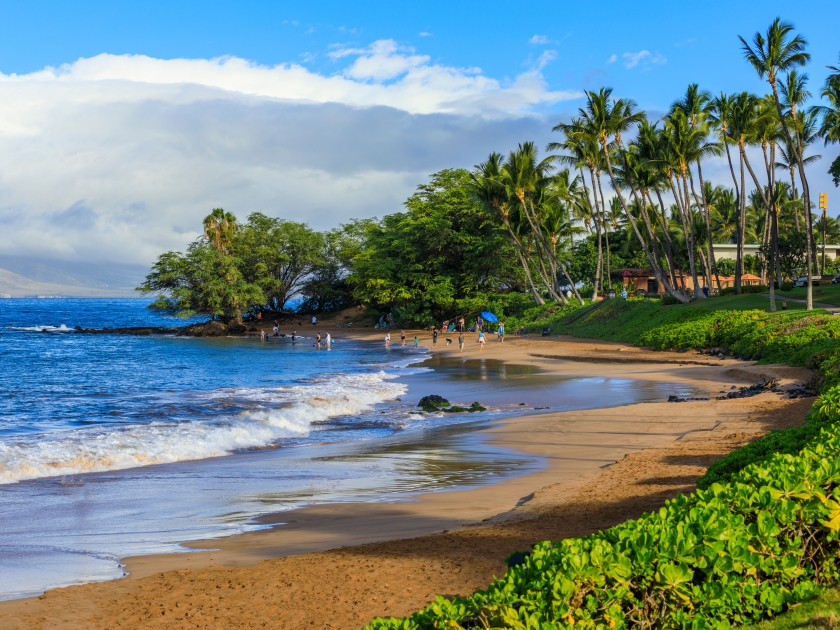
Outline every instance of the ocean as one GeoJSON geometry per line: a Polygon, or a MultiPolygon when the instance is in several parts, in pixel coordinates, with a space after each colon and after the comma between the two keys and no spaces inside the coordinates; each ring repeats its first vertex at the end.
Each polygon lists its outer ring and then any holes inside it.
{"type": "Polygon", "coordinates": [[[0,600],[37,594],[50,587],[122,577],[121,556],[181,550],[180,542],[228,535],[260,528],[255,517],[317,503],[403,500],[415,493],[487,484],[540,468],[540,459],[493,446],[481,438],[480,430],[505,414],[534,412],[535,401],[548,401],[552,409],[587,408],[691,393],[669,384],[640,384],[624,379],[561,379],[538,374],[531,368],[492,361],[441,358],[422,347],[378,344],[344,339],[341,328],[334,331],[335,345],[318,351],[303,319],[296,344],[287,337],[260,342],[256,337],[204,338],[80,334],[74,327],[174,326],[182,322],[149,311],[143,299],[2,299],[0,309],[0,600]],[[422,414],[415,405],[421,396],[437,392],[459,403],[482,402],[488,411],[476,414],[422,414]]]}

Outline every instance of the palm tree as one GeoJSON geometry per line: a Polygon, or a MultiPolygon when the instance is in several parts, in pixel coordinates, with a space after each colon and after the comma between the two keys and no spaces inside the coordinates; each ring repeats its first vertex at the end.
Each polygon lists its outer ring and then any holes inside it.
{"type": "MultiPolygon", "coordinates": [[[[704,136],[708,135],[709,123],[713,110],[713,103],[711,93],[705,90],[700,90],[698,84],[690,84],[683,98],[675,102],[672,106],[672,110],[679,109],[683,111],[689,119],[692,128],[701,130],[704,136]]],[[[707,200],[705,196],[705,189],[702,171],[701,158],[696,163],[701,194],[703,213],[707,234],[711,234],[710,214],[707,200]]],[[[707,243],[707,248],[709,276],[707,278],[707,286],[711,287],[711,273],[715,275],[719,292],[721,287],[716,268],[712,238],[708,238],[707,243]]],[[[708,143],[707,152],[711,155],[720,155],[720,145],[716,143],[708,143]]]]}
{"type": "Polygon", "coordinates": [[[221,253],[226,254],[230,251],[237,226],[236,223],[236,218],[231,212],[226,212],[220,208],[216,208],[204,219],[203,224],[204,237],[207,242],[211,243],[214,248],[221,253]]]}
{"type": "MultiPolygon", "coordinates": [[[[627,216],[628,222],[633,228],[637,238],[655,274],[668,293],[683,303],[688,302],[688,297],[676,290],[670,283],[653,254],[651,248],[645,240],[634,221],[615,176],[610,155],[610,140],[614,138],[616,151],[623,156],[624,152],[620,136],[645,119],[644,113],[635,111],[635,103],[631,100],[611,98],[612,90],[609,88],[602,88],[598,92],[586,91],[587,107],[579,110],[583,123],[597,139],[603,153],[607,169],[614,189],[627,216]]],[[[643,217],[647,217],[647,210],[639,200],[634,185],[630,181],[630,191],[641,210],[643,217]]],[[[649,219],[645,224],[650,225],[649,219]]]]}
{"type": "Polygon", "coordinates": [[[545,302],[534,284],[525,248],[512,226],[510,200],[503,187],[499,182],[499,177],[501,172],[502,158],[501,154],[492,152],[486,161],[476,166],[471,176],[471,193],[487,210],[497,212],[510,236],[525,274],[530,289],[537,305],[542,306],[545,302]]]}
{"type": "Polygon", "coordinates": [[[803,148],[796,126],[796,110],[792,109],[792,115],[796,137],[792,135],[786,118],[783,114],[777,83],[778,72],[791,72],[800,66],[804,66],[810,59],[810,55],[804,51],[808,42],[800,35],[790,36],[793,30],[793,25],[776,18],[767,30],[766,35],[759,33],[754,34],[752,45],[748,44],[744,38],[739,36],[746,60],[751,64],[761,78],[765,78],[771,86],[778,117],[781,123],[788,145],[793,148],[802,185],[805,207],[808,278],[806,300],[806,310],[813,310],[813,293],[811,275],[814,265],[812,254],[812,243],[813,239],[809,188],[802,160],[803,148]]]}
{"type": "MultiPolygon", "coordinates": [[[[829,75],[821,92],[821,97],[828,101],[828,105],[821,105],[813,107],[813,112],[822,119],[818,134],[824,139],[825,145],[840,142],[840,68],[829,66],[833,73],[829,75]]],[[[840,186],[840,155],[831,164],[829,171],[836,186],[840,186]]]]}

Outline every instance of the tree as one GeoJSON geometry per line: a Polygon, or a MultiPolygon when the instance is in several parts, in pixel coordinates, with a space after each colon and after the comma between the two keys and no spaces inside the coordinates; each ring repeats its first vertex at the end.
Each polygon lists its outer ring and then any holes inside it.
{"type": "Polygon", "coordinates": [[[807,266],[809,270],[806,297],[806,310],[813,310],[813,295],[811,272],[814,266],[811,256],[813,239],[809,189],[802,158],[803,147],[796,125],[796,109],[792,108],[792,114],[795,137],[791,134],[787,120],[783,113],[777,84],[778,72],[788,72],[805,65],[810,59],[810,55],[804,51],[808,42],[800,35],[791,36],[794,26],[777,18],[768,28],[765,35],[758,33],[754,34],[752,46],[739,36],[745,58],[753,67],[761,78],[765,78],[771,86],[778,117],[780,121],[789,147],[794,151],[803,189],[805,213],[805,231],[807,247],[807,266]]]}
{"type": "Polygon", "coordinates": [[[233,254],[237,232],[235,216],[216,208],[204,221],[205,232],[203,236],[189,246],[186,253],[168,252],[160,256],[138,290],[145,293],[156,293],[158,298],[150,305],[152,309],[185,318],[195,315],[205,315],[233,326],[241,325],[243,315],[252,305],[264,303],[265,297],[259,285],[247,280],[241,270],[242,261],[233,254]]]}
{"type": "MultiPolygon", "coordinates": [[[[821,91],[821,97],[828,101],[828,105],[815,106],[813,110],[815,114],[821,118],[821,124],[819,130],[819,134],[823,139],[826,146],[830,143],[840,143],[840,68],[829,65],[829,69],[833,71],[827,78],[824,86],[821,91]]],[[[840,186],[840,156],[838,156],[829,167],[829,173],[833,179],[835,186],[840,186]]]]}

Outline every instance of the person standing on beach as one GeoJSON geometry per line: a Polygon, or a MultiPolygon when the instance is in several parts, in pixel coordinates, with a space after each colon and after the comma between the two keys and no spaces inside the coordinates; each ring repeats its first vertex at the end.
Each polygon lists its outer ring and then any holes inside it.
{"type": "Polygon", "coordinates": [[[387,349],[390,345],[390,332],[386,332],[385,339],[385,346],[387,349]]]}
{"type": "Polygon", "coordinates": [[[484,346],[486,341],[484,332],[483,331],[479,331],[478,338],[478,342],[480,347],[480,351],[484,352],[484,346]]]}
{"type": "Polygon", "coordinates": [[[503,322],[499,324],[499,341],[502,342],[504,341],[505,330],[505,326],[503,322]]]}
{"type": "Polygon", "coordinates": [[[330,333],[328,333],[330,332],[326,333],[325,341],[327,349],[330,350],[332,341],[330,333]]]}
{"type": "Polygon", "coordinates": [[[462,352],[464,347],[464,335],[462,330],[459,334],[458,340],[459,346],[460,351],[462,352]]]}
{"type": "Polygon", "coordinates": [[[417,336],[415,336],[414,341],[414,347],[417,348],[419,344],[419,341],[417,336]]]}
{"type": "Polygon", "coordinates": [[[316,325],[317,321],[316,317],[314,314],[311,319],[311,322],[313,326],[316,325]]]}
{"type": "Polygon", "coordinates": [[[316,346],[320,351],[321,345],[321,336],[320,332],[318,332],[316,338],[316,346]]]}
{"type": "Polygon", "coordinates": [[[401,345],[404,346],[405,346],[406,339],[406,335],[404,330],[402,330],[400,331],[401,339],[401,345]]]}
{"type": "Polygon", "coordinates": [[[434,347],[436,347],[437,340],[438,334],[437,328],[433,326],[432,328],[433,346],[434,347]]]}

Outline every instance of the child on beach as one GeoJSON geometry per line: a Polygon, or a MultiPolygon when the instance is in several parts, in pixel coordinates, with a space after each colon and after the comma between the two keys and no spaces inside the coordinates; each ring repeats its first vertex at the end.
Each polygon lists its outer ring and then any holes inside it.
{"type": "Polygon", "coordinates": [[[502,342],[504,341],[505,330],[505,326],[503,322],[499,324],[498,333],[499,331],[499,341],[502,342]]]}
{"type": "Polygon", "coordinates": [[[484,351],[484,345],[486,341],[484,332],[483,331],[479,331],[478,340],[478,342],[480,346],[480,351],[484,351]]]}
{"type": "Polygon", "coordinates": [[[419,344],[419,341],[417,336],[415,336],[414,341],[414,347],[417,348],[419,344]]]}

